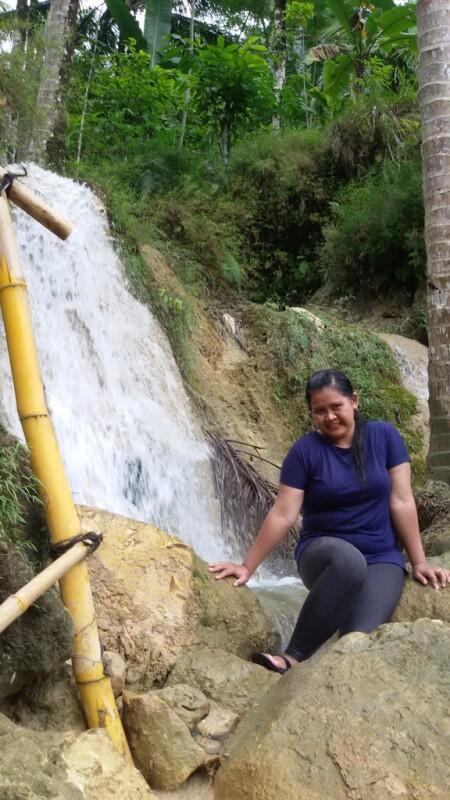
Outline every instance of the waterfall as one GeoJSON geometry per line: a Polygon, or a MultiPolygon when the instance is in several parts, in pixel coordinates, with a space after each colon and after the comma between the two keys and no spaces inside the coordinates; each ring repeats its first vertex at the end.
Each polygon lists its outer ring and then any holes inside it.
{"type": "MultiPolygon", "coordinates": [[[[208,449],[187,397],[167,339],[146,305],[137,301],[127,288],[124,272],[109,235],[105,212],[96,196],[87,187],[31,165],[28,185],[50,205],[75,224],[75,232],[63,243],[20,210],[13,211],[17,239],[25,273],[47,401],[75,501],[150,522],[182,538],[207,560],[230,557],[221,541],[220,510],[216,499],[208,449]]],[[[0,339],[0,368],[3,422],[12,433],[23,438],[17,415],[4,333],[0,339]]]]}

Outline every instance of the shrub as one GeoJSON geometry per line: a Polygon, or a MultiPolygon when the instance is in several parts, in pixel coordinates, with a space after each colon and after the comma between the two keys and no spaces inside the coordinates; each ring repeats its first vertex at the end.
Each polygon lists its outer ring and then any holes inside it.
{"type": "Polygon", "coordinates": [[[253,298],[265,300],[270,298],[290,302],[297,301],[319,286],[321,278],[314,268],[315,250],[321,235],[321,227],[329,212],[328,202],[333,186],[330,177],[327,145],[324,133],[318,130],[294,130],[277,132],[266,132],[237,146],[230,165],[229,192],[236,204],[239,215],[236,219],[245,240],[247,256],[256,258],[253,282],[253,298]]]}
{"type": "Polygon", "coordinates": [[[320,252],[320,264],[327,282],[340,294],[355,294],[368,289],[377,295],[384,296],[393,291],[405,293],[410,297],[415,293],[420,277],[424,275],[426,262],[423,229],[423,207],[420,162],[410,161],[399,165],[389,164],[370,174],[361,183],[353,182],[344,189],[333,204],[334,221],[324,229],[325,242],[320,252]]]}
{"type": "Polygon", "coordinates": [[[131,51],[94,56],[84,53],[78,56],[74,63],[69,99],[69,120],[67,142],[68,155],[73,158],[77,151],[80,126],[83,125],[83,143],[82,150],[84,157],[93,160],[114,157],[127,159],[137,153],[145,158],[145,149],[151,137],[165,133],[170,141],[171,129],[176,126],[178,112],[181,105],[183,88],[178,76],[175,72],[157,67],[150,68],[151,55],[143,51],[131,51]],[[85,99],[85,87],[90,59],[94,59],[93,74],[86,105],[84,122],[82,116],[85,99]]]}

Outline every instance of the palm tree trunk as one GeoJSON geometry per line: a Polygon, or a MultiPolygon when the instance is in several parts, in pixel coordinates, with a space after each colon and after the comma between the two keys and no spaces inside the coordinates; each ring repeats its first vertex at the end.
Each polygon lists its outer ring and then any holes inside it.
{"type": "Polygon", "coordinates": [[[64,84],[67,77],[69,62],[71,61],[72,39],[78,13],[79,0],[52,0],[45,26],[44,38],[45,42],[44,58],[40,85],[37,99],[36,118],[31,149],[32,158],[41,162],[45,161],[51,140],[55,133],[55,128],[60,121],[64,84]]]}
{"type": "Polygon", "coordinates": [[[425,233],[427,253],[427,300],[429,341],[430,435],[430,447],[428,459],[428,468],[431,476],[450,484],[450,115],[450,6],[447,0],[418,0],[417,14],[419,45],[419,92],[422,134],[423,182],[425,210],[425,233]]]}

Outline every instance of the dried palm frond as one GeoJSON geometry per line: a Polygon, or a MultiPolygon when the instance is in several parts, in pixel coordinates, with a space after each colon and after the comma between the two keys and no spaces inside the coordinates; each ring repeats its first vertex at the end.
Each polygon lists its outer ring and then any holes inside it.
{"type": "MultiPolygon", "coordinates": [[[[262,477],[252,465],[241,456],[245,455],[270,463],[257,452],[260,448],[244,443],[223,439],[211,431],[204,430],[205,436],[212,449],[213,456],[212,461],[217,492],[221,508],[222,529],[224,534],[231,529],[239,533],[240,542],[247,548],[251,545],[266,515],[274,503],[277,492],[277,487],[262,477]],[[250,452],[235,449],[232,444],[239,444],[254,451],[250,452]]],[[[288,535],[296,541],[299,537],[296,528],[291,528],[288,535]]]]}

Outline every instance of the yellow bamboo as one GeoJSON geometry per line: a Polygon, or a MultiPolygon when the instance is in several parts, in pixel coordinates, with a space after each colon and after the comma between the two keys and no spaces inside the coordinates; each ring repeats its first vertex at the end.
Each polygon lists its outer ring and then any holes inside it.
{"type": "MultiPolygon", "coordinates": [[[[40,483],[47,523],[51,542],[55,544],[80,534],[80,525],[46,404],[29,309],[26,287],[14,234],[6,194],[0,194],[0,301],[10,359],[18,412],[31,455],[32,468],[40,483]]],[[[116,748],[130,759],[129,751],[109,679],[104,676],[100,644],[86,562],[75,565],[60,581],[61,598],[73,618],[75,630],[72,664],[86,718],[89,727],[105,727],[116,748]]]]}
{"type": "MultiPolygon", "coordinates": [[[[61,239],[66,240],[73,230],[73,224],[57,213],[51,208],[33,192],[16,178],[13,182],[9,191],[9,199],[61,239]]],[[[0,167],[0,180],[7,174],[7,170],[0,167]]]]}
{"type": "Polygon", "coordinates": [[[43,570],[24,586],[6,599],[0,606],[0,633],[27,610],[38,598],[78,563],[84,560],[90,554],[90,548],[82,542],[78,542],[43,570]]]}

